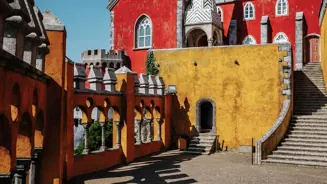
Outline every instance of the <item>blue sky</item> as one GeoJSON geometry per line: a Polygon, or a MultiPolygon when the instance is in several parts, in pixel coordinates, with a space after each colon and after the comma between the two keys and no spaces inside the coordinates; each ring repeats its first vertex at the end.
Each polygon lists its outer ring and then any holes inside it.
{"type": "Polygon", "coordinates": [[[39,7],[42,12],[46,10],[50,10],[61,22],[65,24],[67,32],[67,56],[77,63],[81,61],[80,55],[84,50],[93,49],[104,49],[108,50],[110,45],[109,41],[110,13],[106,8],[109,0],[35,0],[36,5],[39,7]]]}

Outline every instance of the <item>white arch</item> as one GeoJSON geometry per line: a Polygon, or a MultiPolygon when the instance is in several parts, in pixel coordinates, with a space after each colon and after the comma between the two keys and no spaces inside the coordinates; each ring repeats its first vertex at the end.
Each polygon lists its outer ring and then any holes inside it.
{"type": "Polygon", "coordinates": [[[280,33],[277,33],[273,40],[273,43],[288,43],[289,42],[288,38],[286,34],[282,32],[278,32],[280,33]]]}
{"type": "Polygon", "coordinates": [[[256,40],[255,39],[252,35],[249,35],[245,37],[242,43],[244,45],[253,45],[257,44],[256,40]]]}
{"type": "Polygon", "coordinates": [[[217,6],[217,11],[218,15],[220,15],[221,22],[224,22],[224,18],[223,9],[219,6],[217,6]]]}
{"type": "Polygon", "coordinates": [[[255,8],[253,3],[251,2],[247,2],[244,7],[244,20],[254,20],[255,18],[255,8]]]}
{"type": "Polygon", "coordinates": [[[277,0],[275,8],[275,12],[276,16],[287,16],[289,11],[289,5],[288,0],[277,0]]]}
{"type": "Polygon", "coordinates": [[[150,48],[152,47],[153,37],[153,26],[152,21],[148,15],[144,14],[141,14],[137,19],[134,25],[134,48],[150,48]],[[143,36],[140,36],[139,33],[140,26],[149,26],[150,28],[150,32],[148,35],[145,30],[143,36]],[[140,44],[140,38],[141,38],[145,39],[143,41],[144,44],[140,44]],[[146,38],[149,38],[150,40],[148,44],[146,42],[146,38]]]}

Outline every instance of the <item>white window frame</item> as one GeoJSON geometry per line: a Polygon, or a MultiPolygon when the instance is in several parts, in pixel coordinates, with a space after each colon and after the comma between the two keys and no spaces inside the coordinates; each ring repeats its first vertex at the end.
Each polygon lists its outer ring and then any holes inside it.
{"type": "Polygon", "coordinates": [[[134,48],[137,49],[147,49],[152,48],[153,38],[153,25],[151,19],[150,20],[149,16],[142,14],[137,20],[134,27],[135,36],[134,41],[134,48]],[[145,27],[144,28],[144,35],[142,36],[144,39],[144,45],[142,46],[140,46],[140,38],[141,36],[139,35],[141,26],[145,27]],[[146,33],[146,26],[150,26],[150,33],[148,36],[146,33]],[[150,37],[150,44],[148,45],[146,45],[146,37],[150,37]],[[142,24],[144,20],[148,20],[148,23],[144,25],[142,25],[142,24]]]}
{"type": "Polygon", "coordinates": [[[219,6],[217,6],[217,11],[218,15],[220,10],[220,12],[221,18],[220,16],[221,22],[224,22],[224,16],[223,9],[219,6]]]}
{"type": "Polygon", "coordinates": [[[279,43],[277,44],[285,43],[289,43],[289,40],[287,36],[284,32],[280,32],[276,34],[273,40],[273,43],[279,43]],[[285,38],[285,41],[279,41],[277,40],[278,38],[279,37],[282,36],[285,38]]]}
{"type": "Polygon", "coordinates": [[[244,20],[255,20],[255,15],[256,17],[255,12],[255,7],[253,3],[251,2],[247,2],[244,7],[244,15],[243,13],[244,20]],[[253,11],[253,16],[251,17],[250,18],[251,7],[253,11]],[[248,17],[245,16],[248,14],[248,17]],[[248,7],[248,11],[247,9],[248,7]]]}
{"type": "Polygon", "coordinates": [[[275,15],[278,16],[288,16],[289,14],[289,5],[288,0],[282,0],[278,0],[276,1],[275,10],[275,15]],[[286,5],[286,12],[284,12],[282,11],[283,9],[283,2],[285,1],[286,5]],[[281,4],[281,9],[281,13],[278,13],[278,5],[281,4]]]}
{"type": "Polygon", "coordinates": [[[248,35],[243,39],[242,44],[245,45],[256,45],[257,43],[256,39],[251,35],[248,35]],[[245,42],[249,39],[251,39],[253,43],[247,43],[245,42]]]}

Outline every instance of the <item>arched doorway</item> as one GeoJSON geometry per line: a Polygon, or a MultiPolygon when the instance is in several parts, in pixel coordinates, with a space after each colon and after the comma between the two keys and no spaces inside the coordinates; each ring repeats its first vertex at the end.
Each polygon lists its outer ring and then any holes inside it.
{"type": "Polygon", "coordinates": [[[307,42],[305,43],[306,49],[306,58],[305,63],[314,62],[312,63],[320,62],[320,39],[319,35],[315,35],[315,34],[313,35],[309,35],[307,36],[305,41],[307,42]]]}
{"type": "Polygon", "coordinates": [[[203,102],[200,107],[201,109],[201,116],[200,114],[201,120],[201,130],[204,131],[210,131],[213,125],[213,107],[211,103],[209,102],[203,102]]]}
{"type": "Polygon", "coordinates": [[[199,29],[195,29],[191,31],[190,31],[188,35],[187,36],[187,41],[186,46],[189,47],[207,47],[208,45],[208,39],[207,35],[203,30],[199,29]]]}
{"type": "Polygon", "coordinates": [[[208,132],[216,134],[216,105],[214,101],[208,98],[202,98],[197,102],[196,109],[196,128],[199,134],[200,133],[208,133],[208,132]]]}

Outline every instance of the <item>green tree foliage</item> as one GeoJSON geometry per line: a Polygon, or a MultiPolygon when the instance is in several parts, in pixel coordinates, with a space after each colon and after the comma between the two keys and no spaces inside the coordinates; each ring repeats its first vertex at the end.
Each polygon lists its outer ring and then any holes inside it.
{"type": "MultiPolygon", "coordinates": [[[[88,146],[90,150],[91,151],[95,151],[100,149],[102,140],[101,139],[101,133],[102,135],[100,123],[96,122],[95,122],[89,127],[88,132],[88,146]]],[[[105,124],[105,130],[106,146],[110,148],[111,146],[112,148],[112,120],[105,124]]],[[[82,141],[80,145],[74,150],[74,154],[77,155],[81,155],[83,151],[84,147],[84,141],[82,141]]]]}
{"type": "Polygon", "coordinates": [[[149,50],[147,54],[146,63],[146,74],[149,75],[157,75],[159,73],[159,69],[158,68],[155,64],[155,59],[154,54],[152,50],[149,50]]]}

